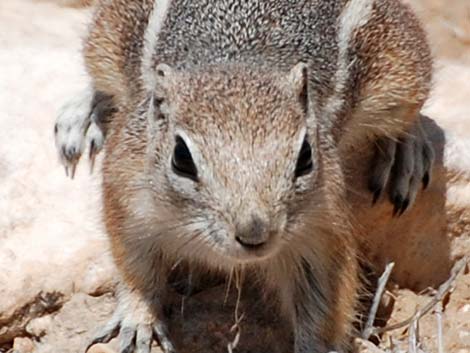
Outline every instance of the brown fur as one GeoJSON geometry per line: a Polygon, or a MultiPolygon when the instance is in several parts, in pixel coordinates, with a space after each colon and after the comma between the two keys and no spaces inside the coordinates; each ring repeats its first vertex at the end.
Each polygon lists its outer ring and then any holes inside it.
{"type": "Polygon", "coordinates": [[[135,84],[140,81],[140,67],[143,45],[143,38],[149,15],[152,9],[153,0],[128,1],[124,0],[114,0],[110,1],[100,1],[97,6],[88,38],[85,42],[84,50],[86,65],[89,73],[94,80],[95,88],[99,91],[105,92],[120,100],[124,100],[123,104],[128,104],[131,97],[140,87],[135,84]]]}
{"type": "MultiPolygon", "coordinates": [[[[284,241],[290,245],[281,249],[274,260],[241,267],[266,281],[267,290],[280,290],[280,301],[285,313],[296,317],[296,331],[315,332],[317,350],[347,349],[360,286],[358,265],[359,247],[352,227],[343,169],[352,146],[370,144],[369,138],[377,134],[395,135],[413,124],[428,93],[432,66],[424,34],[411,12],[397,1],[376,0],[369,22],[356,30],[346,56],[354,58],[348,68],[351,72],[346,85],[332,95],[341,101],[340,109],[331,111],[319,124],[317,135],[312,137],[319,145],[314,151],[317,168],[313,185],[304,186],[308,191],[306,200],[277,200],[276,187],[283,191],[284,185],[276,185],[274,179],[264,180],[264,169],[258,174],[248,168],[256,163],[253,145],[262,151],[267,140],[292,142],[301,127],[302,111],[293,87],[282,87],[288,81],[283,70],[253,71],[244,65],[229,67],[227,72],[215,65],[202,71],[179,71],[162,87],[156,87],[158,132],[148,125],[147,114],[151,104],[144,90],[140,70],[144,45],[144,34],[152,6],[152,0],[133,1],[113,0],[99,3],[85,48],[86,63],[96,89],[113,96],[119,111],[113,118],[107,144],[104,168],[104,204],[106,226],[111,239],[113,255],[125,282],[146,297],[157,296],[164,302],[164,285],[169,271],[181,258],[194,268],[226,273],[238,267],[225,260],[222,247],[203,252],[197,238],[190,242],[179,240],[179,233],[189,233],[178,216],[181,212],[190,220],[195,214],[186,213],[192,200],[183,199],[173,191],[160,189],[166,179],[161,167],[173,144],[167,132],[175,128],[167,121],[158,119],[160,112],[172,116],[204,149],[201,153],[206,161],[220,162],[220,154],[230,141],[231,152],[246,164],[233,159],[223,167],[212,169],[223,193],[236,202],[218,208],[211,204],[218,194],[211,194],[197,204],[234,224],[250,202],[276,225],[284,211],[268,212],[278,204],[288,205],[287,215],[294,219],[284,241]],[[309,314],[313,307],[316,317],[312,324],[309,314]],[[304,259],[311,270],[302,268],[304,259]],[[166,237],[154,236],[163,231],[166,237]],[[311,289],[313,280],[318,288],[311,289]],[[333,132],[326,124],[333,124],[333,132]],[[135,240],[144,237],[141,244],[135,240]]],[[[279,143],[262,156],[275,171],[286,169],[295,157],[279,143]],[[269,153],[279,158],[279,166],[271,159],[269,153]]],[[[301,341],[298,352],[307,352],[301,341]]]]}
{"type": "Polygon", "coordinates": [[[338,119],[337,124],[341,134],[343,146],[357,146],[364,136],[364,130],[369,137],[372,132],[381,135],[396,136],[406,130],[417,121],[417,117],[428,96],[431,87],[433,66],[426,35],[415,15],[409,7],[397,1],[376,0],[371,17],[367,24],[357,30],[354,36],[353,46],[350,50],[356,54],[357,58],[352,67],[351,80],[358,83],[355,90],[350,90],[352,117],[345,115],[349,120],[338,119]]]}

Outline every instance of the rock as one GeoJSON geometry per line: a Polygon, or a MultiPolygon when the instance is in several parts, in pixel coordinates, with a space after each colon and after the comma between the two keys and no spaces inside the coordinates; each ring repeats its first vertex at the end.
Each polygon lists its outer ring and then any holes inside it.
{"type": "Polygon", "coordinates": [[[108,345],[104,344],[97,344],[90,347],[90,349],[86,352],[89,353],[117,353],[117,351],[110,348],[108,345]]]}
{"type": "Polygon", "coordinates": [[[18,337],[14,339],[13,349],[13,353],[33,353],[35,349],[35,345],[32,340],[28,338],[18,337]]]}
{"type": "Polygon", "coordinates": [[[58,161],[53,138],[53,124],[57,111],[67,97],[73,94],[87,83],[80,54],[80,38],[86,27],[91,11],[60,8],[53,4],[28,1],[0,1],[0,40],[2,47],[0,56],[0,160],[0,270],[0,345],[24,334],[27,321],[58,309],[74,292],[101,293],[112,290],[115,272],[109,254],[107,241],[100,221],[99,174],[90,176],[85,162],[81,167],[74,182],[67,178],[58,161]]]}
{"type": "MultiPolygon", "coordinates": [[[[461,310],[470,300],[470,272],[460,276],[457,281],[455,290],[451,293],[448,299],[444,301],[444,313],[442,317],[443,326],[444,352],[456,352],[470,348],[470,314],[461,310]]],[[[394,294],[397,299],[395,305],[395,309],[388,322],[389,326],[405,320],[411,317],[415,314],[417,308],[423,308],[431,299],[431,295],[427,295],[423,294],[419,295],[407,289],[401,289],[394,294]]],[[[428,350],[432,352],[437,351],[437,340],[436,317],[435,310],[431,310],[428,314],[421,318],[419,322],[420,334],[421,341],[428,350]]],[[[386,342],[388,342],[390,335],[396,334],[396,332],[389,332],[383,338],[383,348],[387,347],[386,342]]]]}
{"type": "MultiPolygon", "coordinates": [[[[470,28],[468,25],[468,13],[470,10],[470,3],[465,0],[451,0],[447,1],[441,0],[404,0],[411,5],[417,14],[428,33],[435,56],[440,59],[450,60],[456,63],[470,64],[470,51],[468,50],[470,43],[470,28]]],[[[445,94],[446,97],[450,98],[455,94],[457,95],[465,93],[453,87],[452,94],[445,94]]],[[[453,77],[459,82],[462,77],[453,77]]]]}
{"type": "Polygon", "coordinates": [[[73,295],[57,314],[53,316],[49,324],[48,334],[42,338],[38,344],[35,353],[56,353],[59,346],[61,353],[69,353],[84,352],[86,347],[92,339],[97,330],[109,320],[115,308],[115,300],[112,295],[108,294],[97,297],[93,297],[83,293],[78,293],[73,295]]]}
{"type": "Polygon", "coordinates": [[[384,352],[371,342],[358,338],[357,337],[354,341],[354,346],[355,352],[360,353],[384,353],[384,352]]]}
{"type": "Polygon", "coordinates": [[[95,0],[42,0],[44,1],[48,1],[56,3],[62,6],[73,7],[79,8],[82,7],[89,6],[96,2],[95,0]]]}
{"type": "Polygon", "coordinates": [[[50,329],[52,321],[52,319],[50,315],[46,315],[48,316],[43,316],[32,320],[27,324],[26,328],[26,332],[31,335],[37,338],[39,338],[45,335],[50,329]]]}

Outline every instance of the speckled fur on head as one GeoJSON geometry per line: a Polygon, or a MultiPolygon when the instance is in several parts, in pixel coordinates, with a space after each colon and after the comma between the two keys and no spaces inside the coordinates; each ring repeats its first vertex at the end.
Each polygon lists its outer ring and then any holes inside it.
{"type": "MultiPolygon", "coordinates": [[[[140,118],[140,124],[164,124],[164,128],[153,129],[155,135],[148,137],[148,142],[159,141],[152,149],[144,149],[142,158],[151,160],[143,177],[156,191],[149,196],[139,193],[135,195],[135,205],[139,210],[133,218],[127,221],[133,224],[146,224],[152,227],[172,216],[155,208],[173,209],[189,220],[194,219],[196,223],[177,229],[183,234],[178,236],[157,237],[159,244],[164,244],[170,254],[174,248],[175,256],[182,253],[205,262],[208,251],[213,259],[220,257],[218,266],[233,265],[240,261],[253,261],[279,251],[284,238],[284,231],[298,215],[291,211],[306,200],[312,202],[323,195],[323,185],[318,172],[323,169],[320,153],[316,148],[318,135],[311,115],[308,120],[303,96],[307,83],[302,63],[289,73],[253,70],[243,65],[227,65],[207,67],[203,70],[184,71],[179,72],[165,65],[159,65],[163,73],[157,83],[155,93],[159,112],[152,116],[147,113],[149,121],[140,118]],[[246,252],[234,239],[237,227],[249,224],[252,219],[258,219],[270,234],[273,244],[267,249],[257,252],[246,252]],[[171,163],[175,142],[180,137],[186,145],[197,169],[197,182],[177,175],[172,169],[171,163]],[[306,138],[311,146],[314,171],[298,180],[294,176],[300,150],[306,138]],[[201,234],[191,241],[187,241],[195,231],[201,234]],[[226,261],[233,257],[233,264],[226,261]],[[317,195],[305,196],[309,192],[317,195]],[[139,200],[142,195],[147,201],[139,200]],[[202,253],[197,255],[196,248],[202,253]]],[[[144,127],[128,122],[125,132],[129,136],[136,136],[144,127]]],[[[150,228],[140,233],[153,232],[150,228]]],[[[312,204],[311,213],[317,209],[312,204]]]]}

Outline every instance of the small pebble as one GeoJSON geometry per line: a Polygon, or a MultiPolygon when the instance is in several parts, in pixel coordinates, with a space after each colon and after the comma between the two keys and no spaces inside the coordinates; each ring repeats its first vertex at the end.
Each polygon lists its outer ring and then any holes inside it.
{"type": "Polygon", "coordinates": [[[32,340],[28,338],[22,337],[18,337],[14,339],[13,350],[13,352],[18,353],[30,353],[34,352],[35,348],[35,346],[32,340]]]}
{"type": "Polygon", "coordinates": [[[31,320],[26,327],[26,331],[31,335],[35,337],[41,337],[45,335],[50,328],[52,323],[52,319],[51,316],[45,316],[31,320]]]}

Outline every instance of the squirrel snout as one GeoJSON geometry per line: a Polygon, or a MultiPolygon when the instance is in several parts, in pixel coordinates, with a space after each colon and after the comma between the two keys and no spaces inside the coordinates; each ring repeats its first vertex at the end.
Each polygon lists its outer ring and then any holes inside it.
{"type": "Polygon", "coordinates": [[[262,246],[269,240],[270,236],[270,232],[266,223],[266,222],[257,216],[252,216],[250,221],[246,223],[240,224],[237,225],[235,231],[235,238],[237,242],[246,248],[257,248],[262,246]]]}

